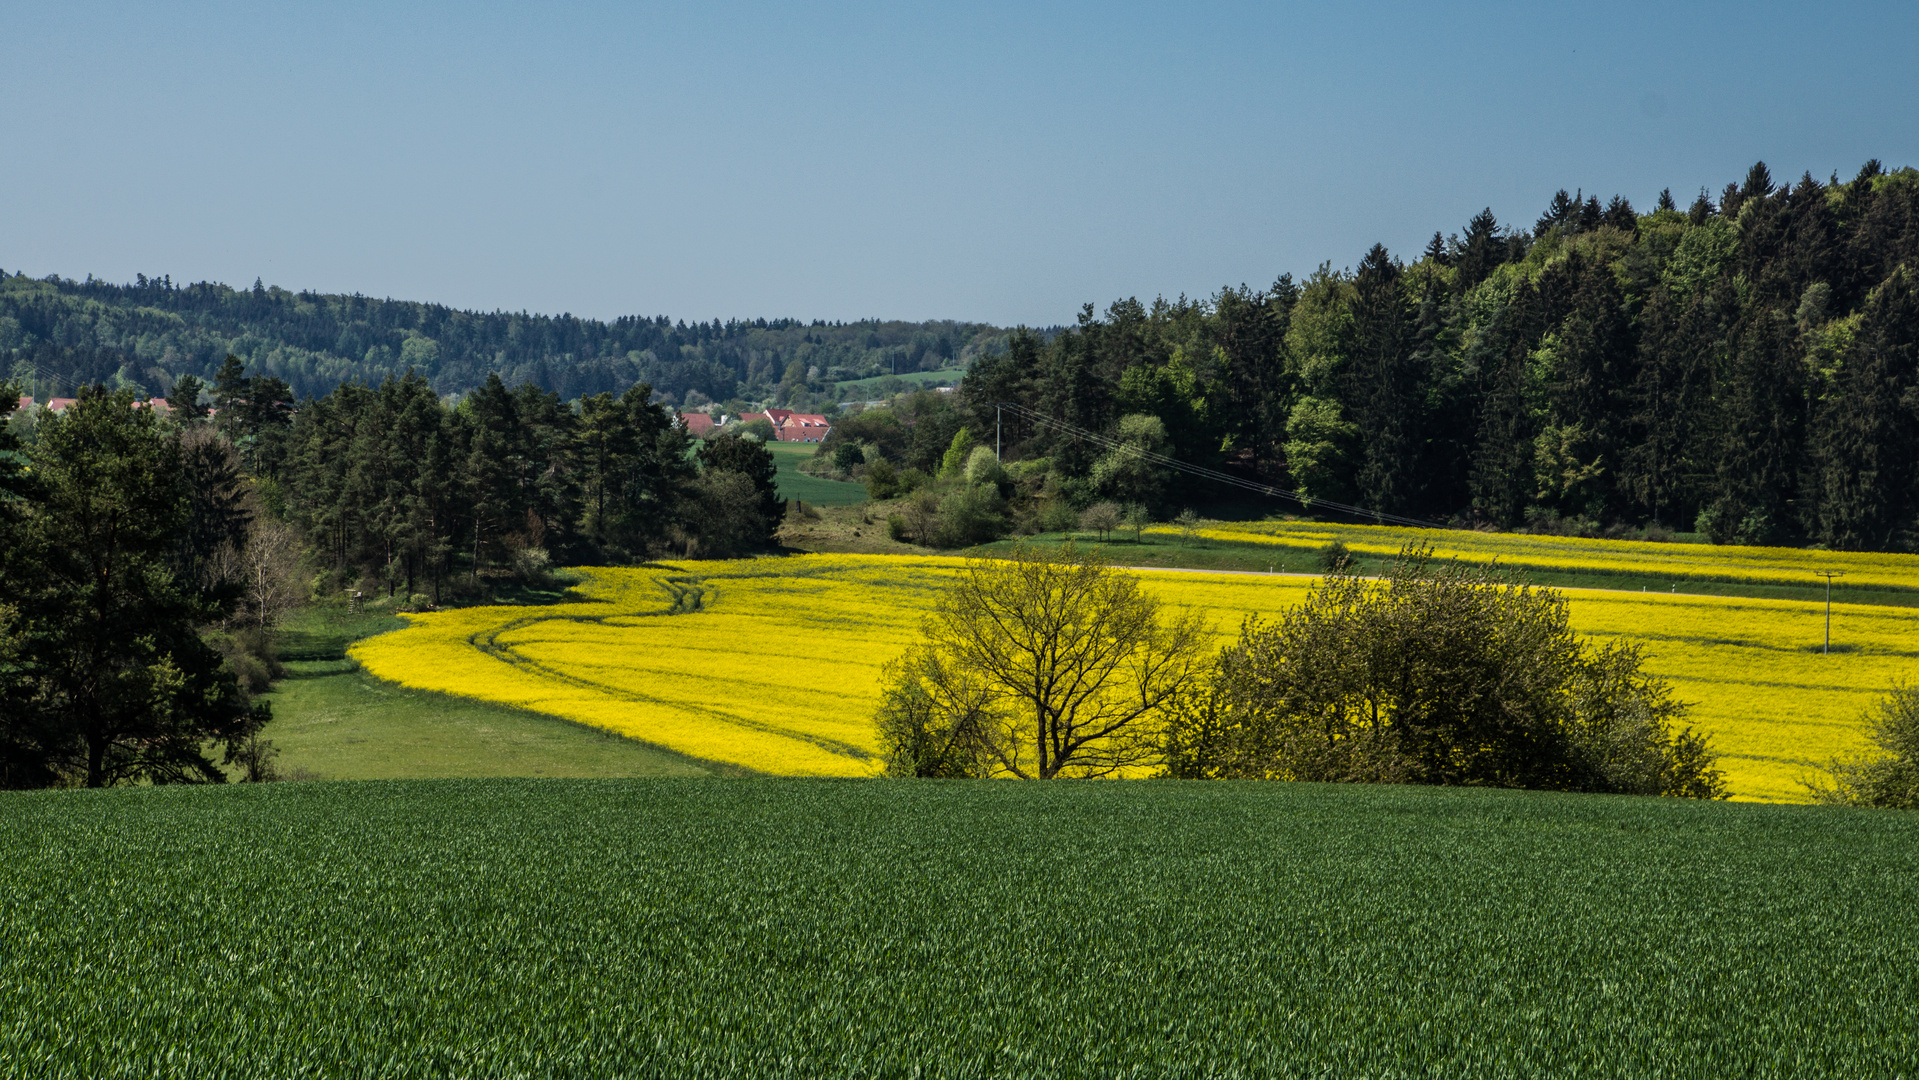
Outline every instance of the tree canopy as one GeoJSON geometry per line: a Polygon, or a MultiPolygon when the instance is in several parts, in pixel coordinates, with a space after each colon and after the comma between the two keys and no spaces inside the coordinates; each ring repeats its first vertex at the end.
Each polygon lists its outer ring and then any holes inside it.
{"type": "Polygon", "coordinates": [[[1571,630],[1565,598],[1554,591],[1522,585],[1491,568],[1433,562],[1429,549],[1408,546],[1381,582],[1357,576],[1349,566],[1335,567],[1304,601],[1274,622],[1247,621],[1236,644],[1223,651],[1209,682],[1185,696],[1167,731],[1167,769],[1174,776],[1486,786],[1723,798],[1724,786],[1703,738],[1679,726],[1685,713],[1662,680],[1644,673],[1635,647],[1586,643],[1571,630]]]}
{"type": "Polygon", "coordinates": [[[1068,545],[1054,552],[1021,544],[1004,559],[972,559],[923,624],[923,640],[889,665],[878,722],[894,774],[913,776],[1012,776],[1027,779],[1121,775],[1150,765],[1158,759],[1160,728],[1166,709],[1203,664],[1201,628],[1195,616],[1168,613],[1140,588],[1136,576],[1107,565],[1096,552],[1068,545]]]}

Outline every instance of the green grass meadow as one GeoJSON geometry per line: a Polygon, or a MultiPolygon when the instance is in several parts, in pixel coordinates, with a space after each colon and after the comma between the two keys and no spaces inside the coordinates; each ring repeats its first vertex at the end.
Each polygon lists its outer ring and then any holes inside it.
{"type": "Polygon", "coordinates": [[[835,383],[835,389],[842,392],[869,393],[877,392],[882,383],[891,378],[896,378],[902,382],[916,385],[923,388],[942,384],[955,385],[967,374],[965,366],[946,369],[876,376],[855,380],[846,380],[835,383]]]}
{"type": "Polygon", "coordinates": [[[274,765],[284,777],[322,780],[415,779],[471,777],[552,777],[575,778],[701,776],[740,771],[735,767],[715,767],[631,739],[552,716],[449,695],[409,689],[368,675],[344,655],[352,641],[404,625],[399,617],[380,613],[350,614],[338,606],[313,606],[296,611],[279,635],[287,674],[266,698],[274,713],[265,734],[279,753],[274,765]]]}
{"type": "Polygon", "coordinates": [[[798,466],[817,452],[819,444],[767,442],[766,446],[773,453],[777,468],[776,481],[780,496],[792,500],[800,500],[811,504],[831,506],[856,504],[867,500],[867,494],[862,484],[822,479],[800,472],[798,466]]]}
{"type": "Polygon", "coordinates": [[[0,1077],[841,1076],[1899,1077],[1915,1075],[1919,1031],[1919,815],[1480,790],[1213,783],[997,783],[623,780],[467,780],[0,793],[0,1077]]]}

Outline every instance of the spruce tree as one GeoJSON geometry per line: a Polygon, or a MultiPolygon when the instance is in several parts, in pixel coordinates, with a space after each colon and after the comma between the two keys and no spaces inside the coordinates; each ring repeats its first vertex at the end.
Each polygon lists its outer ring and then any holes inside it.
{"type": "Polygon", "coordinates": [[[1362,260],[1354,279],[1356,294],[1344,349],[1349,367],[1346,380],[1352,413],[1364,454],[1357,477],[1362,501],[1371,510],[1387,513],[1409,513],[1419,494],[1420,480],[1417,469],[1421,446],[1422,398],[1425,381],[1414,360],[1415,326],[1403,286],[1401,268],[1382,245],[1375,245],[1362,260]]]}
{"type": "Polygon", "coordinates": [[[1910,271],[1900,271],[1880,287],[1868,303],[1853,346],[1836,374],[1834,392],[1820,409],[1815,455],[1816,532],[1822,542],[1843,550],[1914,550],[1919,547],[1919,419],[1912,405],[1919,396],[1919,290],[1915,290],[1910,271]]]}
{"type": "Polygon", "coordinates": [[[1462,292],[1472,289],[1492,273],[1494,269],[1506,260],[1505,246],[1501,241],[1499,225],[1490,208],[1485,208],[1468,222],[1457,266],[1456,286],[1462,292]]]}

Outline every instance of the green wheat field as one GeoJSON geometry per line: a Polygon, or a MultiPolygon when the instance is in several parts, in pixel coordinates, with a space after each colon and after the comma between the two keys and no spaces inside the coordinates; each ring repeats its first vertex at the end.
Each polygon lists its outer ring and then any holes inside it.
{"type": "Polygon", "coordinates": [[[1718,1077],[1914,1075],[1919,1032],[1919,815],[1483,790],[1308,785],[498,779],[0,793],[0,1077],[1026,1076],[1718,1077]]]}

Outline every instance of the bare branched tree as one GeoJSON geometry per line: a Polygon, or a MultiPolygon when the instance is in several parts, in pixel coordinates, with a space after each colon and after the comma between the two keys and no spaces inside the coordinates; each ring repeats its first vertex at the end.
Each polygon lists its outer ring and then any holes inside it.
{"type": "Polygon", "coordinates": [[[1098,554],[1069,545],[1041,550],[1021,543],[1003,560],[972,560],[923,624],[924,641],[890,665],[879,726],[892,751],[892,772],[909,775],[1008,775],[1031,779],[1110,776],[1157,761],[1163,712],[1204,666],[1202,625],[1196,615],[1165,615],[1159,602],[1142,591],[1136,576],[1108,566],[1098,554]]]}

